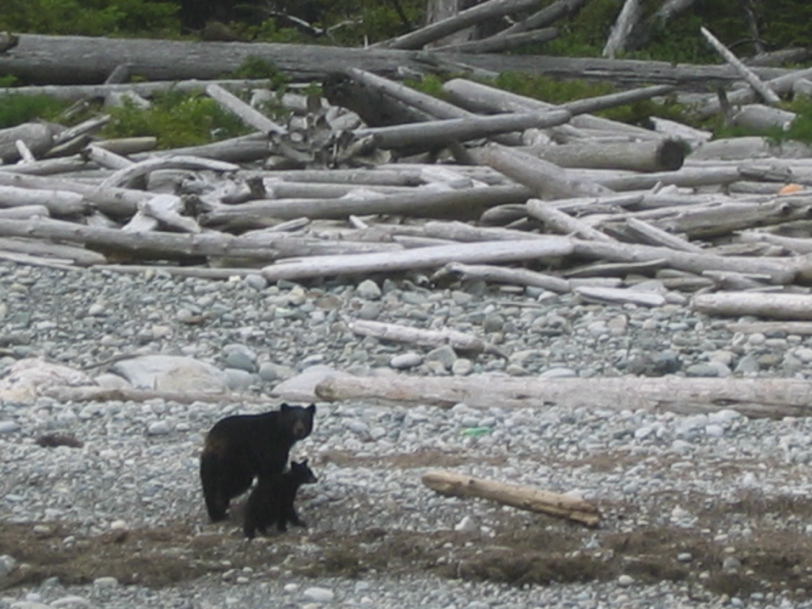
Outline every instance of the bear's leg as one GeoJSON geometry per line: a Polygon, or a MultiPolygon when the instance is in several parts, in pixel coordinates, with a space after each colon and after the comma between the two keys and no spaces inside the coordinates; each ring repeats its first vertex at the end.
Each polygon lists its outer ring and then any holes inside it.
{"type": "Polygon", "coordinates": [[[211,520],[214,522],[220,521],[225,519],[229,501],[229,497],[224,493],[223,484],[223,477],[220,471],[220,457],[214,454],[202,453],[200,463],[200,475],[207,511],[211,520]]]}

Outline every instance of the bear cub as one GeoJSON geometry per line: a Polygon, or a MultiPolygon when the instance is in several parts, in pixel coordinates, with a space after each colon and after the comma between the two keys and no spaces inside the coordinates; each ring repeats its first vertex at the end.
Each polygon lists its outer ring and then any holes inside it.
{"type": "Polygon", "coordinates": [[[288,522],[296,526],[305,527],[306,523],[299,518],[294,505],[296,495],[300,486],[317,482],[317,478],[307,464],[307,458],[300,462],[292,461],[290,470],[274,480],[260,477],[256,486],[251,493],[246,506],[243,532],[245,537],[250,539],[254,537],[258,529],[263,535],[267,534],[267,528],[275,523],[278,531],[282,532],[286,531],[288,522]]]}
{"type": "Polygon", "coordinates": [[[316,406],[312,404],[306,407],[290,405],[283,403],[278,410],[254,415],[233,415],[220,420],[208,432],[200,459],[200,476],[207,510],[212,522],[225,519],[230,500],[249,489],[255,477],[265,478],[273,483],[281,476],[288,462],[290,450],[294,443],[308,436],[312,431],[316,406]]]}

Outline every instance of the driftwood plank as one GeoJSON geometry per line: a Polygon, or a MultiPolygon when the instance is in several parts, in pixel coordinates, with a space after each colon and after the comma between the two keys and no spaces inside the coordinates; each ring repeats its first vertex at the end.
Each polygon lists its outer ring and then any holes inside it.
{"type": "Polygon", "coordinates": [[[588,526],[597,526],[601,519],[600,512],[594,504],[577,497],[543,490],[525,485],[518,485],[464,475],[448,471],[438,470],[426,472],[421,479],[425,485],[441,494],[462,497],[476,497],[488,499],[517,508],[563,518],[579,522],[588,526]]]}

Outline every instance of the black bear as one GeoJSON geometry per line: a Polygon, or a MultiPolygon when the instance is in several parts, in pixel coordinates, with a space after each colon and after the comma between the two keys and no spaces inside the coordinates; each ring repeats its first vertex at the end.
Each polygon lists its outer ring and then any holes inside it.
{"type": "Polygon", "coordinates": [[[313,421],[316,408],[314,403],[307,407],[289,405],[283,403],[279,410],[255,415],[233,415],[220,420],[208,432],[200,459],[200,474],[207,511],[212,521],[224,520],[231,499],[245,492],[250,486],[256,475],[273,481],[281,475],[288,461],[290,449],[295,442],[308,436],[313,428],[313,421]]]}
{"type": "Polygon", "coordinates": [[[268,478],[260,477],[257,484],[250,495],[246,506],[243,532],[246,538],[254,538],[257,529],[263,534],[267,534],[267,527],[275,523],[278,530],[282,532],[286,531],[288,522],[296,526],[305,527],[306,523],[299,518],[294,505],[296,495],[301,485],[315,483],[317,479],[305,460],[298,462],[292,461],[290,470],[273,480],[268,478]]]}

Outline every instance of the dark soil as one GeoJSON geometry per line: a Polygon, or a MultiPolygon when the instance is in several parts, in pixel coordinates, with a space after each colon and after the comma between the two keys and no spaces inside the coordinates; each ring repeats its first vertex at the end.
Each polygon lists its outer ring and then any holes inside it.
{"type": "MultiPolygon", "coordinates": [[[[741,597],[755,591],[781,591],[804,599],[812,593],[812,538],[799,530],[812,514],[812,503],[789,497],[764,499],[755,494],[724,505],[708,497],[690,497],[690,504],[704,507],[695,526],[689,529],[666,525],[621,532],[625,518],[637,509],[632,504],[601,506],[607,519],[602,528],[591,529],[545,516],[514,510],[500,510],[500,525],[493,536],[442,530],[429,534],[399,530],[365,529],[349,533],[326,531],[324,525],[341,510],[341,505],[301,506],[302,516],[323,523],[315,532],[298,530],[246,543],[236,522],[204,525],[201,515],[157,529],[122,530],[91,537],[78,534],[78,526],[68,522],[18,524],[0,523],[0,554],[11,554],[20,564],[1,583],[3,588],[36,583],[54,575],[64,584],[82,584],[107,575],[121,582],[159,588],[211,574],[225,574],[249,567],[260,573],[276,568],[311,576],[359,576],[370,571],[391,573],[426,572],[445,577],[519,585],[612,580],[625,573],[647,584],[665,580],[695,582],[697,594],[724,593],[741,597]],[[712,540],[714,533],[745,521],[753,533],[720,544],[712,540]],[[737,572],[726,572],[721,568],[728,544],[742,565],[737,572]],[[681,562],[676,558],[683,553],[691,554],[691,562],[681,562]],[[67,536],[75,537],[72,544],[63,542],[67,536]]],[[[663,495],[662,514],[668,515],[677,498],[663,495]]]]}

